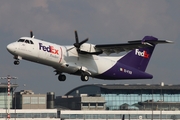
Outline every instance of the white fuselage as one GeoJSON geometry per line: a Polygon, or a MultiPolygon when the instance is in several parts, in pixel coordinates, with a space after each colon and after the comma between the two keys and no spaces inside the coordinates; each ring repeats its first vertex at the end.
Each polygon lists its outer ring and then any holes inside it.
{"type": "MultiPolygon", "coordinates": [[[[94,55],[88,55],[78,54],[76,48],[73,46],[63,46],[44,41],[33,38],[25,37],[20,38],[20,39],[32,41],[33,45],[31,42],[27,43],[25,41],[23,42],[16,42],[12,43],[7,46],[8,51],[15,56],[16,59],[21,59],[21,58],[26,60],[42,64],[53,67],[54,68],[60,72],[63,73],[75,74],[79,69],[81,69],[90,73],[90,76],[93,77],[102,73],[106,71],[112,67],[116,62],[117,58],[115,57],[109,58],[111,57],[105,57],[94,55]]],[[[120,58],[119,56],[118,59],[120,58]]]]}

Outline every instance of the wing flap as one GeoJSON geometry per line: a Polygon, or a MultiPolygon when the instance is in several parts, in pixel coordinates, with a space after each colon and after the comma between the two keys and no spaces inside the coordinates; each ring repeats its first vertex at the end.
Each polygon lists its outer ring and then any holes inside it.
{"type": "Polygon", "coordinates": [[[173,43],[173,41],[167,40],[159,40],[155,41],[145,40],[144,41],[140,40],[137,40],[133,41],[128,41],[128,43],[139,43],[146,42],[150,43],[157,44],[169,43],[173,43]]]}

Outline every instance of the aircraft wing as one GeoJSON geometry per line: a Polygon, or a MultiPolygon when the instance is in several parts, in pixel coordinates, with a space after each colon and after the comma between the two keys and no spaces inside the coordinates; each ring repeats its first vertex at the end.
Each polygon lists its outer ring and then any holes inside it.
{"type": "Polygon", "coordinates": [[[128,41],[128,43],[118,44],[107,44],[95,45],[95,49],[98,51],[102,51],[104,53],[108,55],[112,53],[118,53],[126,51],[126,52],[131,50],[139,48],[143,48],[153,46],[160,43],[171,43],[171,41],[164,40],[152,41],[147,41],[137,40],[135,41],[128,41]]]}
{"type": "Polygon", "coordinates": [[[126,52],[137,48],[141,48],[149,46],[150,45],[146,45],[139,43],[127,43],[123,44],[109,44],[95,45],[95,49],[98,51],[104,51],[102,52],[108,55],[112,53],[118,53],[126,51],[126,52]]]}

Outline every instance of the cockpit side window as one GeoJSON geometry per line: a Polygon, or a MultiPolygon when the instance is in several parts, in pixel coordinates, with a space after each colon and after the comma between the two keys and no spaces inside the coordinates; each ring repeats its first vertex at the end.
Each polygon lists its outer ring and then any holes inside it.
{"type": "Polygon", "coordinates": [[[24,42],[26,40],[22,39],[19,39],[18,42],[24,42]]]}
{"type": "Polygon", "coordinates": [[[34,44],[33,41],[30,40],[30,43],[33,44],[34,44]]]}
{"type": "Polygon", "coordinates": [[[29,40],[24,40],[26,41],[24,42],[29,44],[29,40]]]}

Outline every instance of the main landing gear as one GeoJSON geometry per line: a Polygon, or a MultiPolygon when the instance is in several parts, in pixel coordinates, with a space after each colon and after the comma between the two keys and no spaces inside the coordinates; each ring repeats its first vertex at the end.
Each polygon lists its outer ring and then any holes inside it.
{"type": "Polygon", "coordinates": [[[61,81],[65,81],[66,80],[66,76],[57,70],[53,71],[57,73],[54,75],[58,75],[58,80],[61,81]]]}
{"type": "Polygon", "coordinates": [[[60,81],[65,81],[66,80],[66,76],[63,74],[59,74],[58,79],[60,81]]]}
{"type": "MultiPolygon", "coordinates": [[[[82,74],[81,76],[81,80],[84,81],[88,81],[89,79],[89,75],[85,74],[82,74]]],[[[58,79],[60,81],[65,81],[66,80],[66,76],[63,74],[59,74],[58,79]]]]}
{"type": "MultiPolygon", "coordinates": [[[[66,80],[66,76],[60,72],[56,70],[55,71],[53,71],[57,73],[54,75],[58,75],[58,80],[61,81],[65,81],[66,80]]],[[[81,80],[84,81],[88,81],[89,79],[89,74],[83,71],[79,74],[81,74],[81,80]]]]}
{"type": "Polygon", "coordinates": [[[82,73],[81,76],[81,80],[84,81],[88,81],[89,79],[89,75],[85,73],[82,73]]]}

